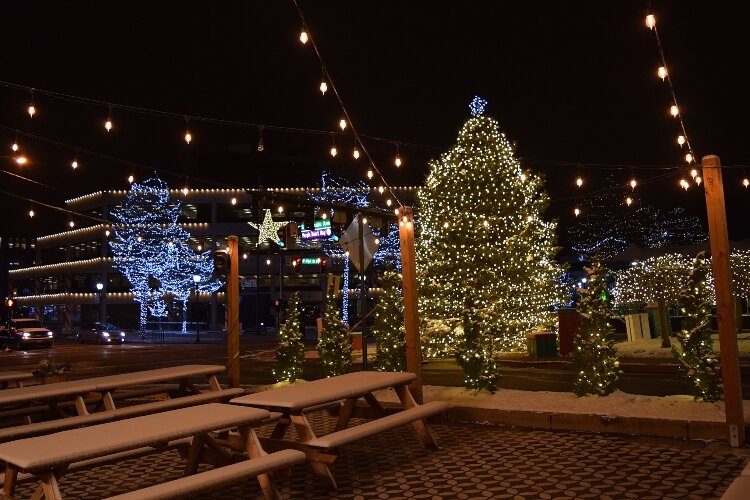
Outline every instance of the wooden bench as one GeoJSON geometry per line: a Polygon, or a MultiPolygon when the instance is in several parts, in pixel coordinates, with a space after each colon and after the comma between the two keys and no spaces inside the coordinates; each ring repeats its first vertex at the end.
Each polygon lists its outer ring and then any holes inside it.
{"type": "MultiPolygon", "coordinates": [[[[219,447],[209,434],[237,427],[243,442],[246,455],[251,458],[261,457],[265,454],[251,426],[266,422],[272,416],[266,410],[214,403],[206,404],[64,431],[0,444],[0,459],[7,463],[3,492],[6,497],[13,497],[19,473],[24,472],[32,474],[40,479],[40,486],[33,498],[62,499],[57,479],[74,463],[95,462],[112,457],[131,456],[130,452],[150,448],[154,453],[163,450],[165,445],[185,438],[192,437],[185,469],[185,475],[195,474],[205,447],[219,447]]],[[[259,473],[258,478],[266,498],[278,498],[278,494],[267,473],[259,473]]],[[[287,455],[285,460],[296,463],[297,458],[287,455]]]]}
{"type": "Polygon", "coordinates": [[[351,427],[340,430],[306,442],[307,446],[324,450],[331,450],[358,440],[375,435],[388,430],[446,412],[449,407],[445,402],[434,401],[407,409],[351,427]]]}
{"type": "Polygon", "coordinates": [[[294,450],[283,450],[233,464],[212,469],[207,471],[113,497],[109,500],[148,500],[180,498],[185,496],[208,491],[238,483],[244,480],[281,469],[287,468],[306,461],[306,456],[303,452],[294,450]]]}
{"type": "Polygon", "coordinates": [[[79,415],[71,417],[16,426],[0,429],[0,442],[52,433],[83,426],[90,425],[166,411],[213,402],[225,402],[232,398],[240,396],[246,391],[239,388],[209,392],[158,401],[126,407],[108,411],[79,415]]]}
{"type": "Polygon", "coordinates": [[[33,378],[35,376],[33,374],[28,372],[10,371],[0,372],[0,389],[7,389],[10,382],[14,383],[18,387],[23,387],[23,381],[33,378]]]}

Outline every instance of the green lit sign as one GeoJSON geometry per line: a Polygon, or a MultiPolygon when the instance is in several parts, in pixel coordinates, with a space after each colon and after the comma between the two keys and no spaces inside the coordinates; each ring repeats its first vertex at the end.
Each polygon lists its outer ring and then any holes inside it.
{"type": "Polygon", "coordinates": [[[323,219],[321,220],[315,220],[314,223],[314,229],[320,229],[329,228],[331,227],[331,223],[330,219],[323,219]]]}
{"type": "Polygon", "coordinates": [[[320,263],[320,258],[316,257],[303,257],[301,263],[303,265],[316,265],[320,263]]]}

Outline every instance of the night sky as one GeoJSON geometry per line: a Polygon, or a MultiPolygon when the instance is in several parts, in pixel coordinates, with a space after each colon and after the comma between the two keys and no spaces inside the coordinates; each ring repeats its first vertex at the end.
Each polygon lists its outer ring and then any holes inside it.
{"type": "MultiPolygon", "coordinates": [[[[314,186],[322,169],[364,180],[366,162],[351,160],[352,135],[335,136],[340,155],[333,161],[328,154],[330,136],[264,130],[265,152],[257,152],[258,128],[189,121],[194,140],[189,146],[182,140],[186,127],[183,115],[274,126],[335,131],[342,114],[333,94],[320,95],[321,69],[311,46],[298,42],[301,24],[292,0],[220,2],[10,2],[3,7],[0,35],[0,81],[106,102],[174,113],[179,117],[137,114],[117,107],[111,112],[115,128],[109,134],[102,127],[109,111],[106,105],[81,103],[34,93],[37,116],[28,119],[29,91],[0,85],[0,155],[10,155],[16,129],[69,145],[72,149],[17,135],[32,163],[22,168],[4,157],[0,169],[29,177],[50,187],[36,185],[0,172],[0,189],[61,207],[64,199],[97,190],[126,188],[130,173],[142,179],[156,169],[172,187],[203,187],[314,186]],[[78,152],[79,170],[69,167],[77,148],[122,160],[118,162],[78,152]]],[[[645,27],[646,1],[593,1],[545,2],[323,1],[300,0],[307,24],[359,132],[393,142],[365,142],[391,185],[420,185],[427,172],[427,162],[451,146],[468,113],[468,103],[475,94],[488,100],[487,113],[497,118],[527,166],[545,173],[553,202],[548,213],[569,225],[575,196],[597,188],[610,175],[624,186],[631,177],[631,166],[685,164],[676,140],[679,122],[669,116],[670,92],[656,75],[659,60],[654,34],[645,27]],[[394,142],[412,143],[420,147],[400,146],[405,165],[393,167],[394,142]],[[587,182],[582,190],[574,186],[578,163],[587,182]]],[[[652,5],[690,139],[699,156],[716,153],[729,166],[748,165],[746,118],[750,113],[746,92],[749,48],[745,18],[737,2],[654,1],[652,5]]],[[[29,232],[35,236],[65,229],[65,216],[37,207],[37,217],[28,223],[29,203],[1,195],[3,233],[29,232]]],[[[702,189],[680,190],[675,176],[642,188],[643,201],[665,208],[683,205],[696,215],[706,216],[702,189]]],[[[750,191],[741,186],[742,168],[724,170],[731,239],[750,237],[745,222],[750,191]]],[[[636,169],[636,175],[644,179],[664,171],[636,169]]]]}

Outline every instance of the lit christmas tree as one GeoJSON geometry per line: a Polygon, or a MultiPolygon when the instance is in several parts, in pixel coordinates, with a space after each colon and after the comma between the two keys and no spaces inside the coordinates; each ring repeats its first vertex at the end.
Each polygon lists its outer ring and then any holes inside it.
{"type": "Polygon", "coordinates": [[[597,255],[592,259],[591,267],[585,267],[589,286],[577,292],[582,296],[578,309],[581,319],[579,331],[574,340],[574,365],[576,372],[574,391],[579,396],[590,394],[607,395],[614,390],[619,364],[614,346],[614,331],[609,322],[611,313],[607,299],[607,286],[605,280],[606,271],[600,262],[597,255]]]}
{"type": "Polygon", "coordinates": [[[494,393],[497,387],[500,376],[499,366],[495,346],[494,338],[491,332],[492,325],[488,324],[474,305],[474,301],[471,297],[475,292],[475,288],[471,287],[465,292],[466,300],[466,305],[463,311],[460,329],[461,333],[455,354],[457,362],[464,372],[464,383],[467,388],[478,390],[487,390],[494,393]]]}
{"type": "Polygon", "coordinates": [[[350,336],[347,327],[341,319],[336,303],[336,296],[332,293],[327,296],[326,310],[323,319],[323,329],[318,342],[317,349],[321,359],[324,376],[329,377],[344,374],[350,366],[352,361],[352,348],[350,336]]]}
{"type": "Polygon", "coordinates": [[[191,235],[177,224],[180,211],[180,203],[171,199],[168,186],[161,179],[152,178],[140,183],[133,183],[130,192],[122,205],[112,210],[111,214],[116,221],[113,227],[115,238],[110,243],[114,257],[114,265],[130,281],[134,298],[140,305],[140,329],[144,333],[149,311],[156,317],[166,316],[165,294],[171,294],[184,304],[192,289],[213,292],[219,287],[219,283],[212,279],[213,263],[210,252],[196,254],[187,246],[191,235]],[[200,282],[196,286],[193,275],[201,276],[200,282]]]}
{"type": "Polygon", "coordinates": [[[671,347],[669,338],[670,328],[666,320],[667,306],[678,302],[680,294],[686,283],[690,270],[690,262],[680,254],[667,254],[662,256],[649,258],[635,263],[629,268],[618,273],[613,293],[619,304],[630,303],[657,303],[663,349],[671,347]]]}
{"type": "Polygon", "coordinates": [[[383,291],[374,314],[374,320],[371,331],[377,342],[377,369],[381,371],[404,371],[406,366],[405,333],[403,303],[400,290],[402,283],[402,276],[389,268],[383,274],[380,280],[383,291]]]}
{"type": "Polygon", "coordinates": [[[701,220],[686,213],[684,209],[679,206],[668,212],[661,212],[655,209],[650,212],[651,216],[648,226],[650,228],[644,238],[644,245],[653,248],[661,248],[696,244],[706,240],[708,236],[701,220]]]}
{"type": "Polygon", "coordinates": [[[541,177],[521,167],[510,143],[493,118],[482,116],[484,102],[477,98],[472,103],[473,116],[464,125],[453,148],[431,163],[425,186],[418,191],[421,233],[417,253],[420,294],[420,310],[425,317],[424,343],[426,356],[452,353],[456,348],[455,328],[460,322],[468,288],[473,287],[476,310],[494,330],[483,335],[492,335],[492,351],[525,349],[525,334],[550,319],[550,307],[563,301],[562,270],[556,262],[556,223],[542,219],[548,202],[541,177]]]}
{"type": "Polygon", "coordinates": [[[279,332],[279,336],[276,351],[277,366],[274,372],[277,381],[283,381],[287,380],[293,382],[301,376],[303,370],[304,356],[304,345],[300,328],[299,294],[295,292],[289,298],[286,310],[286,320],[279,332]]]}
{"type": "Polygon", "coordinates": [[[679,362],[683,373],[690,382],[695,400],[714,402],[723,398],[720,364],[713,350],[713,344],[711,336],[710,317],[712,302],[712,293],[707,280],[710,270],[704,252],[700,252],[693,262],[693,266],[685,286],[681,291],[680,304],[684,316],[681,331],[676,335],[682,350],[672,347],[672,352],[679,362]]]}

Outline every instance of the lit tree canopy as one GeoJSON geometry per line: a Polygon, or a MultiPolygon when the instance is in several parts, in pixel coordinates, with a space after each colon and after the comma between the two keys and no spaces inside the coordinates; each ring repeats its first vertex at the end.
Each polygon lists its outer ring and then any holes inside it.
{"type": "Polygon", "coordinates": [[[525,344],[524,334],[544,322],[551,306],[562,301],[560,282],[562,271],[554,259],[557,251],[555,234],[556,223],[542,219],[549,201],[540,176],[522,169],[510,143],[494,118],[478,115],[467,120],[459,133],[457,143],[437,160],[430,161],[430,171],[424,187],[418,191],[421,234],[417,251],[421,310],[428,321],[460,322],[464,308],[467,286],[475,289],[477,315],[484,316],[496,327],[493,336],[496,349],[522,349],[525,344]]]}
{"type": "Polygon", "coordinates": [[[152,178],[140,183],[134,183],[125,201],[110,213],[117,222],[113,225],[115,238],[110,243],[114,257],[114,266],[123,273],[130,283],[135,300],[140,303],[140,324],[143,331],[149,310],[155,316],[165,316],[166,310],[164,295],[169,293],[184,304],[191,290],[214,291],[219,287],[219,283],[212,279],[213,263],[210,251],[199,254],[194,253],[188,246],[189,234],[176,223],[180,212],[180,203],[171,199],[168,186],[161,179],[152,178]],[[197,285],[193,276],[201,277],[197,285]]]}
{"type": "Polygon", "coordinates": [[[733,279],[733,285],[735,294],[740,297],[750,298],[750,251],[746,250],[736,250],[730,253],[730,262],[733,279]]]}
{"type": "Polygon", "coordinates": [[[691,268],[689,259],[679,254],[667,254],[662,256],[652,257],[635,263],[630,267],[618,273],[613,293],[618,304],[637,302],[652,303],[663,301],[668,304],[674,304],[678,302],[682,290],[685,286],[691,268]]]}
{"type": "Polygon", "coordinates": [[[383,291],[374,314],[374,319],[371,331],[377,341],[377,358],[378,362],[377,369],[381,371],[404,371],[406,366],[406,347],[403,302],[401,295],[402,276],[391,269],[387,269],[383,274],[380,280],[383,291]]]}

